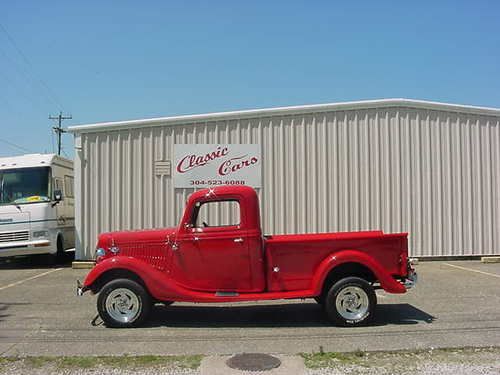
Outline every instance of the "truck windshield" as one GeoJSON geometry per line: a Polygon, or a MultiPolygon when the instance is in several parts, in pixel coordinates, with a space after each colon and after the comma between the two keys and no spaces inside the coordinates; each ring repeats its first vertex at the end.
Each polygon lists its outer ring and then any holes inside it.
{"type": "Polygon", "coordinates": [[[50,201],[49,194],[49,185],[50,167],[37,167],[35,168],[23,168],[4,170],[0,170],[0,204],[20,204],[42,202],[50,201]]]}

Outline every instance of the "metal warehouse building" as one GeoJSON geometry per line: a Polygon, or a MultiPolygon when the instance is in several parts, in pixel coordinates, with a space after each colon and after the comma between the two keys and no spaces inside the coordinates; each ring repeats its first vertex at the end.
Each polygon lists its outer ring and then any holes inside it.
{"type": "Polygon", "coordinates": [[[75,126],[70,128],[75,138],[75,172],[77,259],[92,259],[98,233],[113,230],[176,226],[188,196],[195,189],[173,186],[174,152],[176,145],[253,144],[260,148],[260,189],[262,223],[265,233],[294,233],[380,229],[386,232],[410,232],[410,255],[420,257],[500,254],[500,109],[495,109],[402,99],[379,100],[239,111],[75,126]]]}

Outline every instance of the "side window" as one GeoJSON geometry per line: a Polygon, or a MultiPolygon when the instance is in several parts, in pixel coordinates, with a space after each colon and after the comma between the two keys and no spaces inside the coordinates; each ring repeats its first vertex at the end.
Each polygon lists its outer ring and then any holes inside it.
{"type": "Polygon", "coordinates": [[[73,198],[74,196],[74,179],[72,176],[66,175],[64,177],[64,190],[65,196],[69,198],[73,198]]]}
{"type": "Polygon", "coordinates": [[[232,201],[215,201],[203,203],[197,208],[197,214],[193,221],[194,226],[199,228],[208,227],[214,227],[237,226],[239,225],[241,220],[240,211],[240,206],[238,201],[230,200],[232,201]]]}

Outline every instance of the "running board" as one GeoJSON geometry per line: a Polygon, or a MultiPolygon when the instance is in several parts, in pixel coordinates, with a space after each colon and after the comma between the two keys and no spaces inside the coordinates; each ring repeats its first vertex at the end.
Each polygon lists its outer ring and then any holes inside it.
{"type": "Polygon", "coordinates": [[[215,294],[215,296],[220,297],[235,297],[239,296],[239,293],[235,292],[217,291],[215,294]]]}

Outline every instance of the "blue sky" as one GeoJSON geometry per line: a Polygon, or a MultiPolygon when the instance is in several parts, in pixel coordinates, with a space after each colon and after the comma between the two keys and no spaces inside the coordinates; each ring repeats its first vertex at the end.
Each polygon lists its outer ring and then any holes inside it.
{"type": "MultiPolygon", "coordinates": [[[[53,151],[50,129],[53,124],[47,117],[61,110],[74,116],[65,125],[218,111],[381,98],[402,97],[495,107],[500,107],[500,33],[498,27],[500,1],[420,1],[416,2],[388,1],[345,2],[323,1],[194,1],[190,2],[148,1],[46,1],[1,1],[0,6],[0,89],[0,156],[24,153],[4,141],[11,142],[33,152],[53,151]]],[[[72,137],[66,134],[64,144],[66,154],[72,155],[72,137]]]]}

